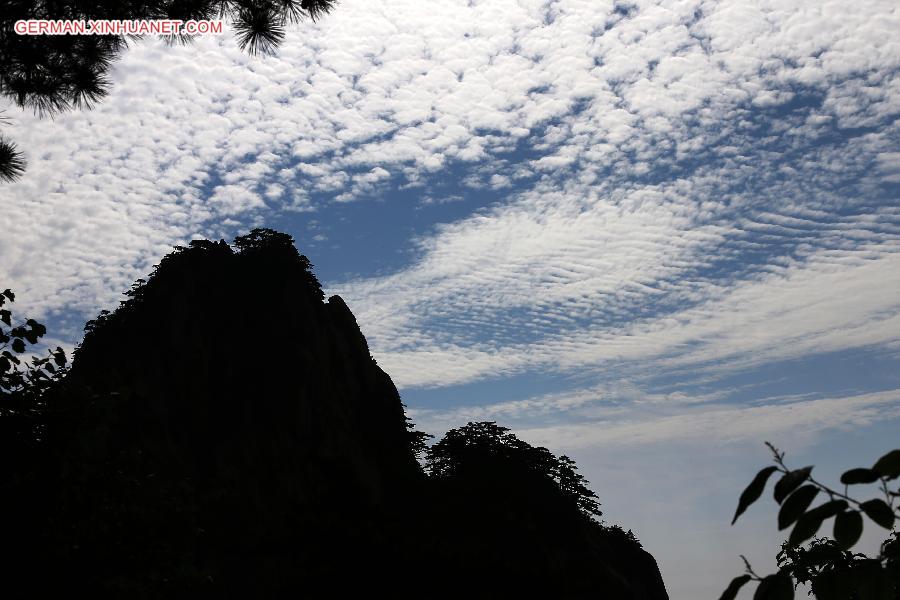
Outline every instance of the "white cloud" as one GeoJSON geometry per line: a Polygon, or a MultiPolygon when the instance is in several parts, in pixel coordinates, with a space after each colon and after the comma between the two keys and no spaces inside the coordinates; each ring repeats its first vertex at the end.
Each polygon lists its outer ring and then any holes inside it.
{"type": "MultiPolygon", "coordinates": [[[[672,494],[702,503],[711,477],[690,468],[710,452],[664,453],[667,443],[729,442],[868,423],[876,414],[896,415],[896,391],[829,398],[769,399],[757,406],[728,406],[721,390],[701,395],[649,392],[623,380],[638,372],[669,373],[691,381],[768,362],[868,346],[896,353],[900,343],[900,214],[897,203],[900,90],[900,14],[891,0],[838,1],[637,0],[625,11],[611,0],[493,0],[487,1],[343,0],[332,16],[291,30],[277,58],[242,56],[230,37],[200,39],[193,47],[169,48],[152,40],[138,44],[115,66],[113,93],[95,110],[42,121],[13,109],[7,133],[27,151],[30,166],[21,182],[0,188],[0,282],[18,291],[17,312],[35,317],[67,310],[87,317],[108,306],[175,244],[199,235],[226,236],[286,211],[317,211],[330,202],[358,202],[399,189],[423,193],[417,207],[423,220],[470,188],[467,203],[508,192],[496,205],[476,207],[471,215],[418,233],[410,263],[390,274],[328,284],[348,299],[382,366],[405,388],[446,385],[522,373],[575,372],[589,378],[615,366],[615,382],[494,405],[417,412],[437,428],[481,417],[517,420],[529,441],[584,452],[594,472],[653,494],[662,482],[672,494]],[[639,442],[666,456],[666,468],[614,477],[606,457],[615,443],[639,453],[639,442]],[[438,188],[451,168],[460,188],[438,188]],[[672,478],[690,471],[689,486],[672,478]]],[[[689,558],[679,547],[663,554],[662,569],[686,598],[716,593],[697,574],[716,561],[695,544],[689,558]]],[[[622,493],[620,507],[642,506],[655,520],[676,523],[685,515],[622,493]]],[[[306,229],[317,243],[340,238],[332,223],[310,223],[306,229]]],[[[706,526],[696,538],[721,543],[706,526]]],[[[641,520],[636,507],[625,520],[641,520]]]]}
{"type": "MultiPolygon", "coordinates": [[[[614,12],[614,3],[577,0],[466,3],[460,0],[424,6],[415,2],[346,2],[329,18],[299,26],[288,37],[278,57],[252,59],[239,53],[230,38],[205,38],[188,48],[168,48],[153,42],[137,44],[115,68],[113,94],[94,111],[69,114],[51,123],[19,114],[10,133],[29,152],[30,172],[21,183],[0,189],[7,229],[28,233],[2,256],[7,266],[23,259],[18,249],[47,244],[56,235],[70,239],[43,258],[30,252],[28,270],[54,272],[39,282],[24,282],[10,266],[1,274],[45,308],[42,296],[70,302],[80,281],[67,276],[79,261],[132,265],[105,282],[111,288],[77,303],[83,308],[103,304],[154,259],[152,252],[230,219],[254,221],[260,194],[274,201],[272,184],[309,189],[347,201],[378,193],[389,180],[378,169],[405,175],[410,183],[438,174],[450,161],[488,161],[529,132],[537,133],[552,120],[562,121],[561,136],[546,132],[547,149],[533,163],[550,175],[576,167],[580,180],[590,185],[608,168],[624,176],[647,174],[673,148],[683,157],[717,142],[741,102],[781,103],[797,84],[814,86],[825,95],[822,118],[834,118],[839,126],[861,126],[897,112],[899,52],[892,52],[898,16],[888,1],[868,1],[849,10],[841,3],[653,2],[638,2],[626,17],[614,12]],[[119,213],[102,228],[94,220],[69,227],[65,214],[88,215],[119,213]],[[305,163],[295,177],[285,179],[293,155],[305,163]],[[684,122],[688,112],[697,112],[699,128],[684,122]],[[570,112],[581,101],[582,112],[570,112]]],[[[281,195],[286,209],[309,208],[308,198],[281,195]]],[[[504,188],[512,172],[493,175],[491,187],[504,188]]]]}
{"type": "Polygon", "coordinates": [[[849,429],[862,427],[900,417],[900,389],[848,397],[838,397],[740,407],[719,406],[711,408],[706,406],[693,410],[684,410],[681,414],[637,421],[575,423],[520,430],[522,437],[537,444],[558,447],[576,448],[580,447],[646,445],[676,440],[719,444],[740,441],[756,441],[789,435],[799,443],[806,436],[818,435],[829,429],[849,429]]]}
{"type": "MultiPolygon", "coordinates": [[[[826,250],[762,265],[744,279],[693,280],[697,267],[714,258],[707,253],[709,246],[726,250],[735,233],[718,226],[699,227],[678,214],[681,204],[657,193],[623,197],[618,205],[597,201],[585,211],[572,198],[536,195],[520,204],[450,226],[427,242],[425,258],[413,268],[381,279],[360,281],[342,288],[382,363],[401,386],[443,385],[535,369],[568,370],[600,366],[615,361],[641,361],[668,368],[726,361],[735,367],[861,346],[895,343],[900,337],[900,245],[877,230],[867,236],[867,218],[833,225],[845,243],[854,236],[879,242],[852,246],[852,250],[826,250]],[[672,307],[643,318],[640,309],[655,301],[672,307]],[[464,325],[463,335],[448,332],[448,324],[464,325]]],[[[764,214],[746,229],[763,225],[770,234],[817,224],[806,219],[764,214]]]]}

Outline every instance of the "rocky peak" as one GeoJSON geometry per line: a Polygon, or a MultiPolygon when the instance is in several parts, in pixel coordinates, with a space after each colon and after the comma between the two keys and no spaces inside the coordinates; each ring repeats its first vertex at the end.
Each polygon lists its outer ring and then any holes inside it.
{"type": "Polygon", "coordinates": [[[54,577],[42,579],[27,566],[21,574],[28,597],[73,591],[117,597],[351,597],[378,592],[394,597],[485,598],[539,597],[668,600],[655,561],[632,536],[594,521],[598,504],[569,459],[530,446],[496,424],[471,424],[453,432],[428,455],[429,476],[415,459],[421,434],[410,430],[396,387],[374,361],[353,314],[340,297],[325,299],[308,259],[297,251],[289,235],[257,229],[233,243],[197,241],[166,256],[146,281],[138,281],[117,310],[90,322],[69,374],[45,399],[51,416],[46,431],[47,460],[32,529],[40,531],[40,561],[22,561],[26,565],[52,565],[54,577]]]}

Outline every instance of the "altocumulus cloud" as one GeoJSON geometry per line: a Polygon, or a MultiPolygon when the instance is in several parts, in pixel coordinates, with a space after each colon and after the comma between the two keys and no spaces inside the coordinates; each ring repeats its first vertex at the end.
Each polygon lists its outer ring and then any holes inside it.
{"type": "MultiPolygon", "coordinates": [[[[61,230],[79,246],[59,248],[47,262],[66,268],[70,255],[104,261],[91,247],[111,241],[124,252],[108,260],[109,265],[149,259],[162,246],[232,218],[245,223],[268,210],[305,209],[314,191],[319,201],[352,199],[381,186],[420,182],[449,161],[495,161],[494,182],[537,175],[544,185],[567,185],[568,210],[592,215],[595,206],[624,208],[622,219],[660,219],[659,226],[687,228],[718,220],[729,225],[764,201],[743,190],[749,181],[766,180],[763,187],[785,212],[828,204],[829,198],[804,198],[831,184],[853,180],[875,161],[889,180],[896,108],[897,43],[891,38],[899,19],[889,2],[866,2],[850,11],[841,3],[664,2],[660,3],[564,2],[348,2],[331,18],[299,27],[287,40],[278,57],[259,61],[237,53],[230,39],[202,39],[194,47],[170,49],[155,43],[137,44],[116,71],[115,93],[96,111],[71,114],[55,122],[38,122],[22,115],[13,134],[31,151],[32,173],[25,181],[2,192],[12,205],[5,220],[14,230],[38,230],[40,239],[21,239],[4,247],[11,264],[61,230]],[[661,179],[677,181],[683,201],[672,206],[666,190],[654,200],[661,179]],[[526,140],[536,151],[528,161],[510,161],[508,153],[526,140]],[[763,110],[792,103],[802,96],[807,104],[776,119],[763,110]],[[274,196],[271,186],[283,186],[291,192],[274,196]],[[600,203],[583,198],[600,193],[600,203]]],[[[540,217],[541,204],[533,202],[529,216],[540,217]]]]}
{"type": "Polygon", "coordinates": [[[360,201],[398,189],[421,189],[424,200],[437,204],[430,187],[451,166],[469,173],[459,184],[476,197],[484,190],[504,190],[506,198],[414,240],[415,258],[392,274],[329,283],[350,300],[379,357],[402,386],[439,386],[532,369],[564,370],[624,360],[649,361],[659,369],[727,361],[735,365],[876,344],[896,346],[898,340],[897,191],[898,44],[893,38],[900,19],[891,2],[865,1],[851,11],[839,2],[598,2],[592,1],[350,2],[326,20],[297,26],[276,58],[256,59],[239,54],[230,38],[207,38],[183,49],[152,42],[137,44],[116,68],[114,93],[97,109],[43,122],[20,114],[12,133],[30,153],[29,176],[1,190],[3,231],[16,232],[0,243],[2,276],[37,314],[66,310],[87,314],[107,304],[172,245],[198,235],[226,235],[288,212],[315,212],[330,203],[360,201]]]}
{"type": "MultiPolygon", "coordinates": [[[[585,456],[589,476],[616,477],[588,450],[680,444],[757,442],[768,435],[811,435],[833,427],[866,427],[879,417],[897,417],[897,384],[852,381],[840,391],[778,391],[741,380],[736,374],[854,351],[896,362],[900,345],[900,13],[892,0],[837,1],[561,0],[344,0],[332,16],[294,27],[276,57],[242,56],[230,36],[200,39],[193,46],[172,48],[152,39],[136,44],[113,69],[113,94],[95,109],[44,121],[12,109],[10,134],[28,154],[29,170],[21,181],[0,188],[0,282],[18,291],[22,313],[61,318],[63,342],[76,343],[83,320],[114,304],[120,293],[173,246],[197,236],[224,237],[283,218],[305,219],[312,241],[328,238],[332,207],[350,210],[377,197],[389,209],[395,194],[419,194],[421,213],[465,206],[404,242],[410,253],[384,271],[324,282],[349,303],[380,362],[410,398],[441,388],[548,375],[574,378],[566,389],[444,407],[415,406],[415,419],[437,432],[467,419],[496,419],[514,424],[526,439],[585,456]]],[[[686,554],[713,564],[705,545],[671,545],[660,538],[658,556],[675,598],[717,594],[666,569],[686,554]]],[[[609,489],[603,496],[628,524],[634,498],[609,489]]],[[[659,469],[627,481],[641,489],[669,476],[659,469]]],[[[730,511],[737,477],[718,483],[730,511]]],[[[644,504],[652,514],[675,515],[667,504],[644,504]]]]}

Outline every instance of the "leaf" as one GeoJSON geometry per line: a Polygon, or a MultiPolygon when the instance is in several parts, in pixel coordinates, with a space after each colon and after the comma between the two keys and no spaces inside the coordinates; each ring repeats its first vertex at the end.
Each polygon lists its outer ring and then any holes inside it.
{"type": "Polygon", "coordinates": [[[0,320],[8,326],[11,326],[11,311],[3,309],[5,310],[0,310],[0,320]]]}
{"type": "Polygon", "coordinates": [[[30,328],[38,337],[42,336],[46,334],[46,327],[33,319],[29,319],[25,322],[30,328]]]}
{"type": "Polygon", "coordinates": [[[810,484],[801,487],[788,497],[786,501],[783,503],[778,515],[778,524],[779,530],[785,529],[794,523],[807,509],[820,490],[815,486],[810,484]]]}
{"type": "Polygon", "coordinates": [[[754,600],[793,600],[794,596],[793,581],[789,576],[780,573],[767,576],[762,579],[753,596],[754,600]]]}
{"type": "Polygon", "coordinates": [[[846,511],[838,514],[836,517],[833,530],[835,540],[842,549],[848,549],[855,545],[861,536],[863,529],[863,520],[860,511],[846,511]]]}
{"type": "Polygon", "coordinates": [[[718,600],[734,600],[736,597],[738,592],[745,584],[751,580],[751,575],[743,575],[733,579],[718,600]]]}
{"type": "Polygon", "coordinates": [[[813,537],[819,529],[823,521],[844,511],[848,505],[846,501],[842,500],[833,500],[819,506],[814,509],[803,514],[797,521],[789,537],[789,545],[796,546],[813,537]]]}
{"type": "Polygon", "coordinates": [[[844,511],[848,508],[848,502],[842,499],[835,500],[832,500],[821,505],[808,512],[818,515],[822,515],[824,520],[825,519],[832,517],[844,511]]]}
{"type": "Polygon", "coordinates": [[[15,352],[19,353],[23,353],[25,351],[26,347],[24,343],[21,339],[15,339],[12,343],[12,348],[15,352]]]}
{"type": "Polygon", "coordinates": [[[893,479],[900,476],[900,449],[895,449],[880,458],[875,464],[872,469],[888,479],[893,479]]]}
{"type": "Polygon", "coordinates": [[[737,518],[754,502],[760,497],[770,476],[777,470],[777,466],[770,466],[759,471],[752,481],[742,493],[739,499],[739,503],[732,521],[732,525],[736,522],[737,518]]]}
{"type": "Polygon", "coordinates": [[[887,503],[880,499],[873,499],[860,504],[861,508],[872,521],[889,530],[893,527],[895,516],[891,508],[887,503]]]}
{"type": "Polygon", "coordinates": [[[13,292],[9,289],[7,288],[2,292],[2,296],[3,295],[11,301],[15,301],[15,296],[13,292]]]}
{"type": "Polygon", "coordinates": [[[805,481],[807,480],[813,468],[811,465],[801,469],[791,471],[785,474],[777,483],[774,489],[774,498],[779,505],[785,498],[805,481]]]}
{"type": "Polygon", "coordinates": [[[798,546],[815,535],[824,519],[819,519],[812,517],[808,513],[801,516],[798,520],[791,532],[788,542],[791,546],[798,546]]]}
{"type": "Polygon", "coordinates": [[[878,480],[880,476],[878,472],[872,469],[860,468],[854,468],[843,473],[840,479],[841,483],[846,485],[859,484],[865,484],[872,483],[878,480]]]}

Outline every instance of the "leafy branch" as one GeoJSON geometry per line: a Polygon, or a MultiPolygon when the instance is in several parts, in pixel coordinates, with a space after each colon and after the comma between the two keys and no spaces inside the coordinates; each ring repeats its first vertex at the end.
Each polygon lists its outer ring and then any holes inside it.
{"type": "MultiPolygon", "coordinates": [[[[67,359],[64,351],[59,346],[54,350],[48,350],[48,355],[44,357],[32,356],[30,365],[22,359],[28,349],[28,345],[36,345],[46,333],[46,327],[33,319],[27,319],[24,324],[13,326],[12,312],[6,306],[15,300],[15,294],[8,288],[0,292],[0,397],[7,399],[12,396],[41,391],[65,371],[67,359]]],[[[0,415],[10,407],[5,402],[0,408],[0,415]]]]}
{"type": "Polygon", "coordinates": [[[741,588],[751,580],[759,581],[753,600],[778,600],[794,598],[795,583],[811,583],[816,598],[852,600],[894,600],[898,583],[898,556],[900,548],[896,535],[884,543],[878,556],[871,559],[862,554],[853,554],[850,550],[859,540],[864,529],[863,514],[876,524],[888,530],[893,528],[900,509],[893,505],[900,492],[889,489],[889,483],[900,476],[900,449],[885,454],[870,468],[854,468],[843,473],[840,480],[844,487],[843,494],[811,477],[813,465],[791,470],[784,462],[785,454],[766,441],[766,446],[772,451],[774,464],[760,470],[741,495],[732,524],[761,496],[768,481],[775,472],[782,473],[773,490],[774,499],[781,507],[778,514],[779,531],[794,526],[778,557],[779,572],[763,577],[756,574],[744,556],[745,574],[733,579],[719,600],[733,600],[741,588]],[[849,485],[877,483],[884,497],[861,501],[849,496],[849,485]],[[807,550],[800,545],[816,536],[824,521],[834,517],[833,539],[815,540],[807,550]],[[814,508],[810,508],[821,492],[828,500],[814,508]]]}

